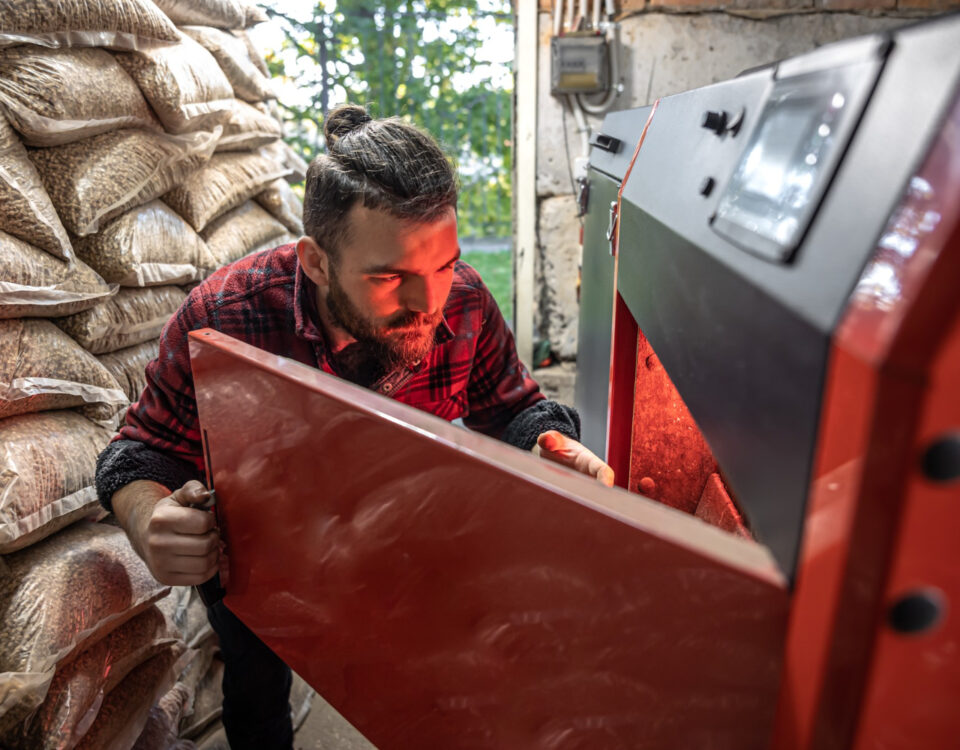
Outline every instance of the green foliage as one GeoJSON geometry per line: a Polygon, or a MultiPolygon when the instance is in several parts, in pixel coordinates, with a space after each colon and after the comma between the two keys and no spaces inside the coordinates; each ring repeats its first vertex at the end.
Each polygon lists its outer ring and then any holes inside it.
{"type": "Polygon", "coordinates": [[[496,251],[464,251],[461,258],[478,272],[492,294],[505,318],[510,321],[512,317],[513,302],[512,295],[512,271],[513,265],[512,252],[508,249],[496,251]]]}
{"type": "MultiPolygon", "coordinates": [[[[321,149],[322,115],[331,107],[343,102],[364,103],[375,117],[399,116],[429,131],[438,139],[459,169],[462,186],[459,214],[460,232],[462,236],[503,237],[511,235],[511,79],[487,65],[478,56],[485,35],[480,24],[511,24],[508,0],[339,0],[334,4],[322,0],[315,5],[312,20],[303,23],[267,7],[268,13],[282,20],[286,32],[285,48],[295,52],[298,85],[311,91],[309,104],[285,107],[294,126],[291,140],[310,159],[321,149]]],[[[282,55],[267,56],[273,76],[290,76],[282,55]]]]}

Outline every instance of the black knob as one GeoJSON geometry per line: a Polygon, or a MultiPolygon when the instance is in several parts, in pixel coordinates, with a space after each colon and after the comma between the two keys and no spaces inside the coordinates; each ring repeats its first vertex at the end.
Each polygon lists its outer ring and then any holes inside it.
{"type": "Polygon", "coordinates": [[[728,114],[724,111],[717,112],[713,111],[708,111],[704,113],[701,123],[702,127],[714,131],[717,135],[721,135],[726,130],[728,118],[728,114]]]}
{"type": "Polygon", "coordinates": [[[960,431],[952,434],[942,435],[927,448],[922,459],[922,467],[924,472],[929,479],[939,482],[948,482],[960,479],[960,431]]]}
{"type": "Polygon", "coordinates": [[[715,186],[716,182],[713,177],[706,177],[701,183],[699,191],[702,196],[706,197],[710,195],[715,186]]]}

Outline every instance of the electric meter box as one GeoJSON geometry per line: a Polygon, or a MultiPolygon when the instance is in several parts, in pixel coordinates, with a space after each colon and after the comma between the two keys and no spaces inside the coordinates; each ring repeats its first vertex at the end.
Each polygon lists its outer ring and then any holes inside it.
{"type": "Polygon", "coordinates": [[[607,91],[610,85],[609,72],[609,47],[606,39],[602,36],[591,33],[586,35],[571,34],[551,38],[551,91],[552,95],[598,93],[607,91]]]}

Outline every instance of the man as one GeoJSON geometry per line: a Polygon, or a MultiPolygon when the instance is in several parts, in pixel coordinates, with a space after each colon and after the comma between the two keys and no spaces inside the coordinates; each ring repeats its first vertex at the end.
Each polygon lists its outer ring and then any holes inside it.
{"type": "MultiPolygon", "coordinates": [[[[328,149],[309,168],[304,201],[305,236],[294,244],[250,256],[217,271],[195,290],[161,333],[159,357],[147,366],[147,385],[139,401],[131,407],[119,437],[105,449],[98,462],[97,487],[101,503],[114,513],[157,580],[170,585],[198,585],[210,579],[217,570],[219,539],[210,514],[192,506],[206,499],[197,411],[187,346],[188,331],[210,326],[268,351],[306,363],[451,421],[461,416],[468,427],[574,467],[611,486],[613,471],[576,441],[580,423],[574,410],[545,399],[517,357],[512,337],[492,298],[475,271],[459,260],[456,214],[457,184],[453,170],[432,137],[396,119],[373,121],[361,107],[346,106],[329,113],[324,124],[328,149]]],[[[289,701],[290,670],[219,601],[207,609],[210,621],[219,636],[225,664],[223,721],[232,750],[292,747],[289,701]]]]}

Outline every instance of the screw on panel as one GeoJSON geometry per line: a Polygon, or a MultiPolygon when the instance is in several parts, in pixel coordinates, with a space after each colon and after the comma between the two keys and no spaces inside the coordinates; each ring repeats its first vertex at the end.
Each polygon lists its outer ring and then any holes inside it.
{"type": "Polygon", "coordinates": [[[899,633],[906,635],[914,635],[923,633],[933,628],[942,619],[942,614],[945,609],[945,598],[939,590],[933,589],[924,589],[911,591],[899,597],[889,609],[887,619],[889,626],[899,633]]]}
{"type": "Polygon", "coordinates": [[[939,438],[930,445],[924,454],[922,461],[923,472],[929,480],[940,482],[950,482],[960,478],[960,434],[954,433],[939,438]]]}

